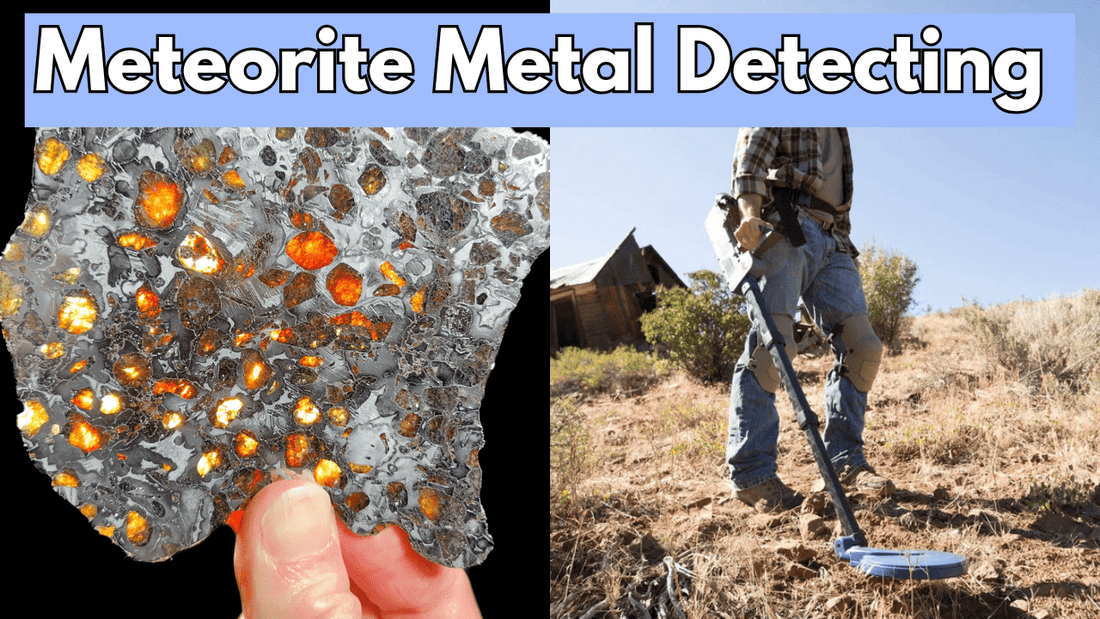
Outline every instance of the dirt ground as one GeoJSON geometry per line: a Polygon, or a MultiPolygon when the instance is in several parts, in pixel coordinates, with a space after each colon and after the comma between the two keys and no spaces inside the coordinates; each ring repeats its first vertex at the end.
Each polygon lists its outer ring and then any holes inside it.
{"type": "MultiPolygon", "coordinates": [[[[1005,378],[976,354],[963,320],[956,312],[917,317],[899,351],[887,356],[870,396],[865,437],[868,460],[899,489],[890,500],[850,495],[857,520],[873,548],[946,550],[968,557],[967,575],[938,581],[903,581],[864,576],[835,557],[831,543],[842,533],[825,493],[812,493],[819,473],[787,399],[780,394],[779,474],[787,484],[809,496],[802,508],[777,515],[758,514],[732,497],[724,459],[728,396],[727,385],[701,385],[678,373],[642,392],[576,397],[591,437],[592,466],[569,500],[550,508],[550,617],[959,617],[1100,618],[1100,394],[1066,390],[1048,376],[1026,381],[1005,378]]],[[[797,358],[795,365],[810,404],[820,416],[825,376],[832,364],[831,354],[797,358]]]]}

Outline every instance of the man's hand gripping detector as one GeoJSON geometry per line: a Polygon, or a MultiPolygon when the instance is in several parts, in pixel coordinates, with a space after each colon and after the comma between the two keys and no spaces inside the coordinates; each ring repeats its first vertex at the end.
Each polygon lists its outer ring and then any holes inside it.
{"type": "Polygon", "coordinates": [[[781,238],[780,234],[774,231],[767,232],[758,246],[750,252],[740,247],[734,237],[734,230],[729,227],[730,209],[737,209],[736,204],[727,196],[721,196],[709,212],[704,225],[723,271],[732,290],[739,295],[743,295],[741,288],[746,275],[751,274],[758,279],[763,276],[765,266],[760,257],[767,251],[781,238]]]}

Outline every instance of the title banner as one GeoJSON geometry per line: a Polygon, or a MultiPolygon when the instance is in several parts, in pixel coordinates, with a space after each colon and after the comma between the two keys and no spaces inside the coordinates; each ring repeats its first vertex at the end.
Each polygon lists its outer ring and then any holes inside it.
{"type": "Polygon", "coordinates": [[[361,14],[30,14],[25,16],[25,125],[30,126],[396,125],[589,126],[703,126],[803,124],[827,126],[1074,126],[1074,17],[1066,14],[786,14],[782,15],[702,14],[383,15],[361,14]]]}

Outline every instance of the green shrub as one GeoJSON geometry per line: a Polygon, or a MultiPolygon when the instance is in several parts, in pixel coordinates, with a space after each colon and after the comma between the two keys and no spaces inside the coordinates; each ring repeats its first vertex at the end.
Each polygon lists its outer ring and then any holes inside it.
{"type": "MultiPolygon", "coordinates": [[[[648,342],[665,351],[693,377],[706,382],[726,381],[730,379],[750,326],[742,298],[732,293],[719,274],[702,269],[688,275],[693,282],[691,289],[658,289],[658,309],[641,317],[641,326],[648,342]]],[[[872,243],[861,249],[860,268],[871,323],[878,336],[887,347],[897,340],[906,314],[915,304],[913,292],[919,280],[917,264],[899,252],[883,250],[872,243]]]]}
{"type": "Polygon", "coordinates": [[[1096,501],[1097,492],[1100,491],[1100,484],[1094,490],[1089,480],[1078,480],[1072,475],[1058,482],[1058,475],[1053,475],[1057,484],[1044,481],[1032,483],[1028,493],[1023,499],[1023,504],[1031,510],[1036,512],[1075,511],[1080,509],[1088,503],[1096,501]]]}
{"type": "Polygon", "coordinates": [[[914,289],[919,281],[917,264],[903,254],[895,250],[887,250],[877,247],[872,241],[860,249],[860,273],[867,302],[869,319],[876,334],[887,348],[895,344],[901,332],[904,318],[907,313],[916,303],[913,297],[914,289]]]}
{"type": "Polygon", "coordinates": [[[693,283],[690,290],[679,288],[657,290],[658,304],[657,309],[642,316],[640,324],[648,342],[663,350],[691,376],[706,382],[725,381],[730,379],[750,325],[742,299],[731,292],[720,275],[705,269],[688,274],[693,283]]]}
{"type": "Polygon", "coordinates": [[[595,393],[618,391],[634,392],[644,389],[653,384],[670,371],[669,364],[648,354],[624,347],[619,348],[609,353],[570,347],[562,350],[550,360],[550,389],[552,397],[570,392],[595,393]]]}

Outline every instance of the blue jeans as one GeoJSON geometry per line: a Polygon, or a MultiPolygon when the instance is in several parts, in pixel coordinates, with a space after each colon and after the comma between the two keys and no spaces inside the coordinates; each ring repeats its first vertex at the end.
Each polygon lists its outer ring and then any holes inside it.
{"type": "MultiPolygon", "coordinates": [[[[762,256],[767,269],[759,284],[769,313],[795,315],[800,296],[816,324],[829,335],[838,324],[855,315],[868,312],[860,277],[851,256],[837,250],[836,240],[811,219],[800,213],[799,220],[807,243],[795,249],[788,240],[783,239],[762,256]]],[[[762,389],[755,375],[747,366],[758,341],[754,331],[746,339],[746,347],[736,366],[732,381],[730,414],[726,455],[734,489],[745,489],[777,477],[776,464],[779,418],[775,406],[775,395],[762,389]]],[[[857,390],[847,377],[841,376],[839,359],[828,375],[825,390],[825,427],[823,437],[828,455],[838,472],[866,464],[862,437],[867,394],[857,390]]]]}

